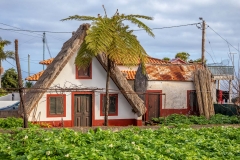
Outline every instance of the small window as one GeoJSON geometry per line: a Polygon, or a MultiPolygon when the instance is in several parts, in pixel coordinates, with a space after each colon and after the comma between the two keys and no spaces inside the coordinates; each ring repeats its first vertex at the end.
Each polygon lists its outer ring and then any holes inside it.
{"type": "Polygon", "coordinates": [[[47,117],[65,117],[66,115],[66,95],[58,94],[54,95],[47,95],[47,117]]]}
{"type": "Polygon", "coordinates": [[[91,79],[92,77],[92,64],[90,64],[89,67],[85,68],[80,68],[76,67],[76,79],[91,79]]]}
{"type": "MultiPolygon", "coordinates": [[[[118,95],[116,94],[109,94],[109,110],[108,115],[111,116],[117,116],[118,114],[118,95]]],[[[101,99],[100,110],[101,108],[100,116],[104,116],[105,112],[106,99],[106,95],[105,94],[101,94],[101,99]]]]}

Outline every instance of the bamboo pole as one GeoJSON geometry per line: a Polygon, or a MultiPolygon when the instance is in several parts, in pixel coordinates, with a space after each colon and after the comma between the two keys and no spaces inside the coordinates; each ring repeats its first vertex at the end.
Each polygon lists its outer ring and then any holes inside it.
{"type": "Polygon", "coordinates": [[[201,94],[200,85],[199,80],[198,71],[197,69],[194,73],[194,80],[196,92],[198,104],[199,112],[200,115],[204,115],[204,113],[202,101],[201,94]]]}
{"type": "Polygon", "coordinates": [[[206,79],[207,78],[206,75],[205,70],[201,69],[203,70],[199,70],[199,76],[200,84],[201,92],[203,103],[204,113],[206,118],[209,119],[209,114],[208,99],[207,94],[206,79]]]}
{"type": "Polygon", "coordinates": [[[209,115],[210,117],[215,114],[214,105],[213,104],[212,89],[211,91],[212,87],[211,78],[211,74],[209,70],[206,71],[207,77],[207,87],[208,93],[207,91],[208,95],[208,101],[209,111],[209,115]]]}

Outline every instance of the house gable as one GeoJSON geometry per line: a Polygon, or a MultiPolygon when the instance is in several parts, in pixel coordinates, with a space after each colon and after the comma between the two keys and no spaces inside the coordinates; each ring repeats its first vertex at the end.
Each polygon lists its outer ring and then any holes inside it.
{"type": "MultiPolygon", "coordinates": [[[[91,26],[88,24],[82,24],[76,32],[68,41],[64,43],[62,49],[52,62],[47,68],[32,89],[28,91],[25,97],[25,103],[28,114],[36,107],[40,99],[42,98],[46,91],[46,89],[54,85],[58,80],[61,76],[60,74],[62,70],[71,64],[72,70],[67,72],[75,76],[76,69],[74,65],[74,61],[76,54],[80,47],[86,35],[86,30],[91,26]],[[40,93],[33,90],[34,88],[37,89],[41,88],[43,89],[40,93]]],[[[127,100],[131,106],[134,110],[139,117],[144,114],[146,110],[144,103],[131,88],[126,79],[121,73],[117,67],[113,67],[111,74],[111,78],[116,85],[118,90],[122,93],[127,100]],[[131,92],[130,94],[126,92],[131,92]]],[[[100,54],[92,61],[98,61],[101,66],[96,68],[106,69],[106,62],[104,58],[104,54],[100,54]]],[[[65,82],[70,78],[66,75],[64,75],[61,80],[65,82]]],[[[85,86],[94,86],[93,81],[85,82],[88,83],[93,83],[85,86]]],[[[110,88],[112,87],[110,84],[110,88]]],[[[94,70],[93,73],[94,75],[94,70]]],[[[105,73],[106,75],[106,70],[105,73]]]]}

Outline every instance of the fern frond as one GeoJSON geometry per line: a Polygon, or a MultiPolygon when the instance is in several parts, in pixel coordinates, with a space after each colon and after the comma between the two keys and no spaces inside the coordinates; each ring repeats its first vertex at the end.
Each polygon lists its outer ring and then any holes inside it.
{"type": "Polygon", "coordinates": [[[90,51],[92,50],[88,50],[87,47],[86,41],[84,40],[79,50],[75,59],[75,65],[79,68],[87,68],[90,64],[92,60],[93,56],[94,57],[96,56],[90,51]]]}
{"type": "Polygon", "coordinates": [[[70,16],[67,18],[59,20],[62,21],[73,20],[86,21],[96,21],[98,18],[90,16],[85,16],[73,15],[75,16],[70,16]]]}
{"type": "Polygon", "coordinates": [[[154,35],[151,29],[146,25],[142,22],[136,18],[130,15],[128,15],[123,17],[122,16],[122,20],[127,20],[136,25],[140,28],[144,29],[150,36],[154,37],[154,35]]]}

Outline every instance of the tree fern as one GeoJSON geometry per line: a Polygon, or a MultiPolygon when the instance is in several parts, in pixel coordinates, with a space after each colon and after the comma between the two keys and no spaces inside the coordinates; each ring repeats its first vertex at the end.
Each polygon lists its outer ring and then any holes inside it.
{"type": "Polygon", "coordinates": [[[128,21],[136,25],[146,31],[150,36],[154,37],[152,30],[145,24],[138,19],[152,20],[152,17],[141,15],[129,14],[131,15],[119,14],[117,9],[117,11],[112,17],[108,18],[105,8],[103,6],[105,14],[102,18],[98,13],[98,17],[86,16],[81,16],[77,15],[73,16],[69,16],[68,18],[62,19],[62,21],[70,20],[91,21],[91,27],[87,30],[87,35],[78,52],[75,60],[75,64],[79,67],[87,67],[91,62],[92,58],[96,56],[100,53],[104,53],[108,59],[106,89],[106,97],[105,120],[105,125],[107,125],[108,121],[109,95],[108,93],[110,70],[112,62],[116,62],[128,66],[135,66],[140,64],[145,72],[145,65],[147,58],[147,53],[141,45],[137,38],[129,28],[129,26],[124,24],[123,21],[128,21]]]}

